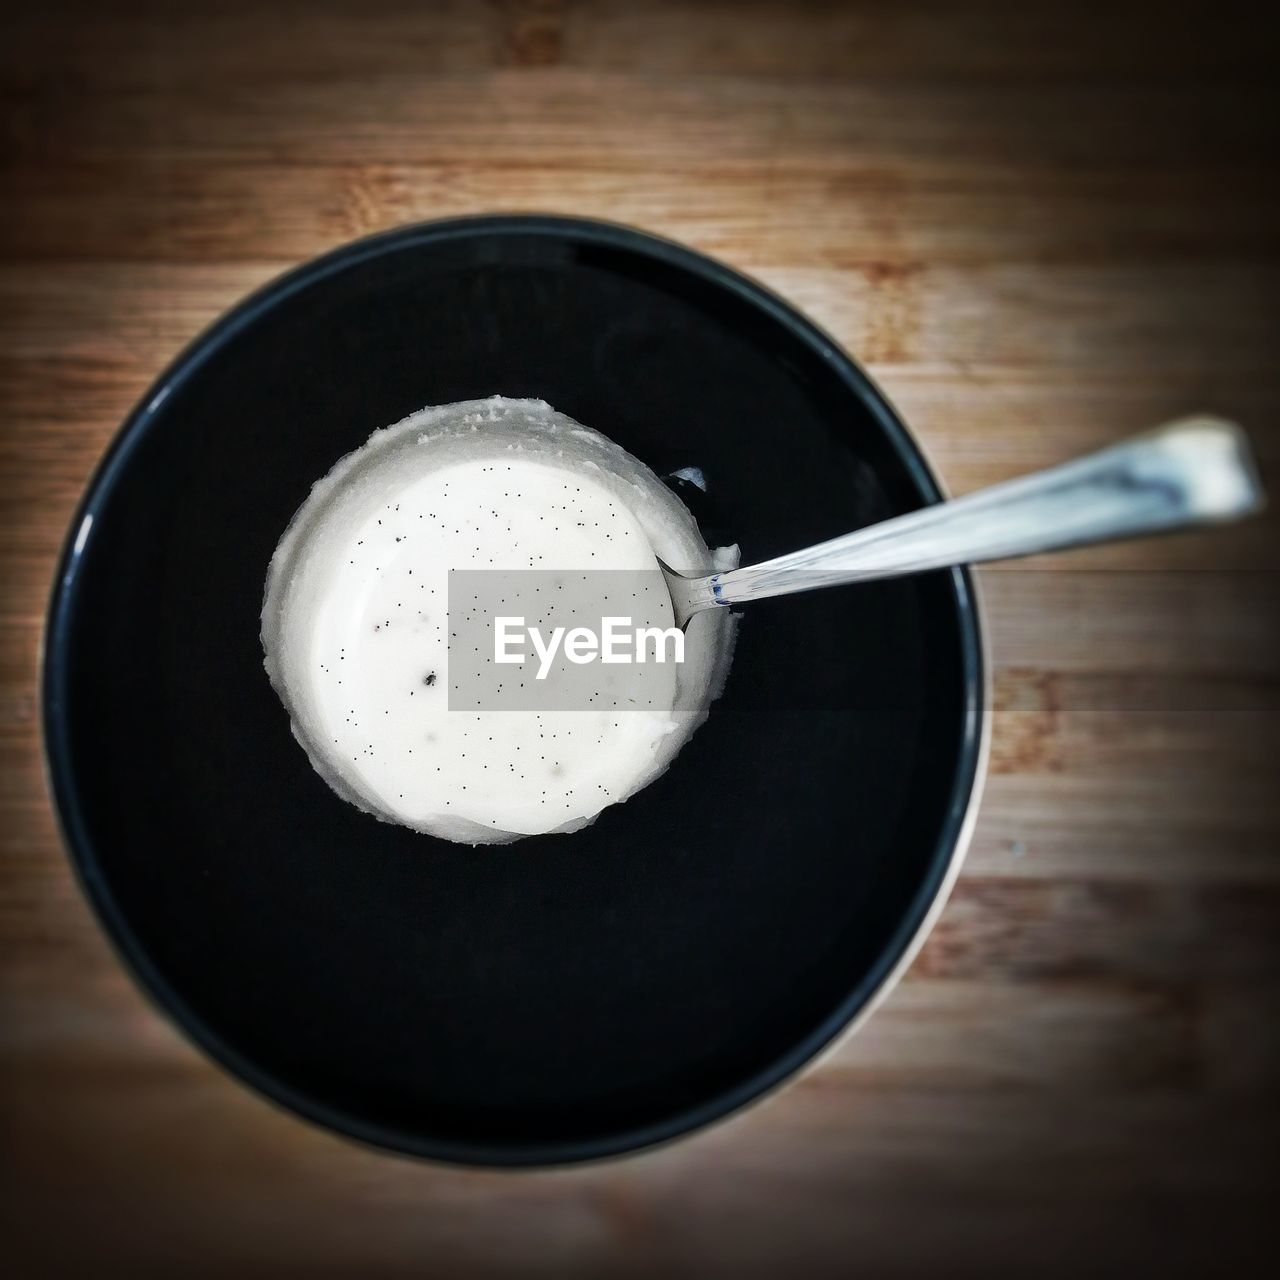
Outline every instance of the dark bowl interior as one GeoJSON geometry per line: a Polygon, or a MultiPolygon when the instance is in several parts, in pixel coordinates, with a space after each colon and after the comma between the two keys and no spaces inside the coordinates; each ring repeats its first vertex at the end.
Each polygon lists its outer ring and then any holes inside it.
{"type": "Polygon", "coordinates": [[[61,565],[47,633],[44,708],[51,776],[68,843],[86,889],[117,946],[153,997],[212,1055],[261,1091],[310,1118],[375,1144],[439,1158],[501,1164],[567,1161],[627,1150],[679,1134],[726,1113],[781,1080],[827,1043],[877,990],[916,932],[946,873],[975,780],[981,707],[978,623],[965,574],[948,572],[761,603],[745,614],[729,685],[712,715],[662,779],[582,832],[472,850],[380,823],[339,800],[310,768],[263,673],[257,625],[265,571],[277,539],[314,480],[370,433],[425,405],[491,395],[536,396],[612,437],[660,473],[701,467],[707,493],[682,485],[710,541],[736,541],[753,561],[938,499],[934,482],[894,414],[855,366],[800,316],[744,278],[687,250],[623,228],[556,218],[490,218],[416,226],[348,246],[269,285],[202,336],[166,373],[126,425],[88,491],[61,565]]]}

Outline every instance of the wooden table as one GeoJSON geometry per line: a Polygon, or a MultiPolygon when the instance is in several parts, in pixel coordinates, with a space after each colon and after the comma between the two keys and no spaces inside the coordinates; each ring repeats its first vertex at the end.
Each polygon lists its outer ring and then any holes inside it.
{"type": "Polygon", "coordinates": [[[27,1276],[110,1258],[122,1274],[382,1274],[710,1275],[723,1274],[1018,1275],[1061,1270],[1239,1273],[1273,1216],[1280,975],[1280,589],[1274,517],[1220,533],[1109,548],[984,573],[996,666],[993,771],[965,872],[933,938],[881,1012],[817,1071],[750,1114],[659,1153],[587,1170],[514,1176],[433,1168],[357,1148],[276,1111],[217,1071],[151,1009],[109,953],[61,854],[42,778],[35,682],[42,613],[58,546],[84,480],[128,409],[171,354],[226,307],[274,273],[351,237],[413,219],[483,210],[550,209],[631,222],[680,239],[754,274],[801,305],[867,364],[920,435],[953,491],[991,483],[1191,409],[1214,408],[1250,425],[1265,466],[1279,462],[1277,74],[1262,28],[1220,2],[1191,22],[1154,3],[1097,5],[549,0],[429,4],[399,0],[69,5],[46,0],[10,17],[2,51],[5,201],[0,206],[0,736],[0,1046],[5,1252],[27,1276]]]}

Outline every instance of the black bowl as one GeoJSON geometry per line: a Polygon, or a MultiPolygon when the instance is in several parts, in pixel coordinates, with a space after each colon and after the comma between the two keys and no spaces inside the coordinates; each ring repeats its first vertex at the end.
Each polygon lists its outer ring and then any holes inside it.
{"type": "Polygon", "coordinates": [[[862,372],[816,327],[753,282],[691,251],[623,227],[550,217],[491,217],[414,226],[354,243],[278,279],[223,318],[176,360],[125,424],[88,489],[60,564],[47,627],[43,703],[49,770],[67,845],[101,920],[146,990],[210,1055],[272,1099],[332,1129],[398,1151],[470,1163],[517,1165],[583,1160],[655,1144],[713,1121],[775,1086],[825,1047],[899,970],[954,870],[979,772],[983,723],[980,627],[968,576],[958,570],[751,605],[724,696],[665,777],[582,832],[472,850],[381,823],[338,799],[311,769],[264,674],[258,631],[264,576],[276,541],[313,482],[373,431],[427,405],[487,396],[537,397],[611,437],[662,474],[699,467],[707,489],[676,479],[712,543],[736,541],[751,562],[939,499],[937,484],[894,412],[862,372]]]}

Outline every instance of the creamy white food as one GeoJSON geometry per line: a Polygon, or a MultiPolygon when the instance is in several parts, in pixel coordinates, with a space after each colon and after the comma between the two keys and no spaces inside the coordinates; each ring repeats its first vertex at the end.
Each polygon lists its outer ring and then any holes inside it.
{"type": "MultiPolygon", "coordinates": [[[[653,473],[615,444],[537,401],[493,399],[429,408],[375,434],[317,483],[282,537],[269,568],[261,619],[266,670],[314,767],[339,795],[381,819],[458,841],[483,844],[581,827],[661,774],[705,716],[727,669],[731,637],[728,611],[699,615],[689,625],[684,662],[653,674],[642,710],[450,711],[448,576],[450,569],[652,570],[658,557],[678,570],[708,570],[732,565],[732,553],[709,551],[687,509],[653,473]]],[[[638,607],[637,624],[672,626],[669,598],[655,590],[638,607]]]]}

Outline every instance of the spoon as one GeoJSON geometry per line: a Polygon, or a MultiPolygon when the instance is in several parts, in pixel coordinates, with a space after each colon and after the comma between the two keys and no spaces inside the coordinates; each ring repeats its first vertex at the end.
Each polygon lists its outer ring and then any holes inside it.
{"type": "Polygon", "coordinates": [[[1246,438],[1238,425],[1215,417],[1199,416],[1180,420],[1064,464],[921,509],[761,563],[705,576],[684,575],[659,562],[671,594],[676,622],[683,629],[693,615],[711,608],[842,584],[900,576],[952,566],[1012,558],[1088,544],[1238,519],[1263,509],[1265,498],[1246,438]]]}

